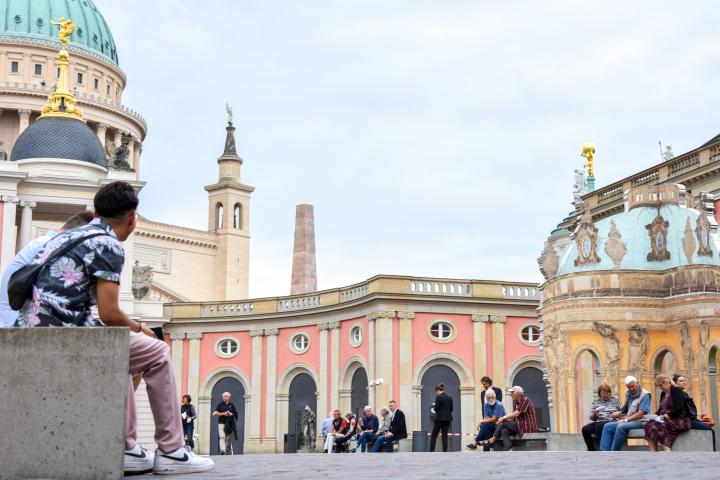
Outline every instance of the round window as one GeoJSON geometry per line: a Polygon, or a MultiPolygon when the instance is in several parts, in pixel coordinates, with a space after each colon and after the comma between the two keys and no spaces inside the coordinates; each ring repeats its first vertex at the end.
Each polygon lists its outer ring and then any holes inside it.
{"type": "Polygon", "coordinates": [[[362,344],[363,338],[363,331],[361,325],[356,325],[351,328],[350,333],[350,342],[352,346],[356,347],[362,344]]]}
{"type": "Polygon", "coordinates": [[[235,356],[239,351],[239,342],[234,338],[224,338],[219,340],[216,344],[216,354],[223,358],[230,358],[235,356]]]}
{"type": "Polygon", "coordinates": [[[453,326],[449,323],[444,321],[434,322],[430,328],[430,333],[433,338],[439,340],[450,340],[454,333],[453,326]]]}
{"type": "Polygon", "coordinates": [[[293,336],[291,340],[291,347],[294,352],[299,354],[307,351],[309,347],[309,339],[307,335],[303,333],[300,333],[293,336]]]}
{"type": "Polygon", "coordinates": [[[535,344],[539,343],[540,339],[540,328],[536,325],[525,325],[521,330],[520,334],[523,342],[530,344],[535,344]]]}
{"type": "Polygon", "coordinates": [[[592,249],[592,244],[591,239],[587,236],[585,236],[582,241],[582,253],[585,258],[589,257],[591,253],[592,249]]]}

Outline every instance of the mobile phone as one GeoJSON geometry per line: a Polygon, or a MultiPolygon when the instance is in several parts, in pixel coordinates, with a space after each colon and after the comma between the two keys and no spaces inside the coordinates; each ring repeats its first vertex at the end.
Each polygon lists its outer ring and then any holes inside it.
{"type": "Polygon", "coordinates": [[[154,327],[149,329],[155,334],[158,339],[163,340],[164,340],[164,332],[162,327],[161,326],[157,326],[159,327],[154,327]]]}

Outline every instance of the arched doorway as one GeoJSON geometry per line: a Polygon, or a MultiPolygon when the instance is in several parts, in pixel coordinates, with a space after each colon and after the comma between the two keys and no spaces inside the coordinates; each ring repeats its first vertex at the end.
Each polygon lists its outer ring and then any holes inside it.
{"type": "MultiPolygon", "coordinates": [[[[445,385],[446,393],[453,399],[453,419],[450,430],[452,432],[461,433],[461,407],[460,384],[459,378],[453,369],[445,365],[436,365],[429,368],[422,377],[421,382],[422,389],[421,398],[421,429],[428,432],[432,431],[434,419],[431,413],[431,408],[435,401],[435,394],[434,389],[435,385],[442,383],[445,385]]],[[[453,451],[461,451],[461,437],[457,436],[451,436],[449,444],[449,449],[453,451]]],[[[442,451],[442,445],[439,439],[436,445],[436,451],[442,451]]]]}
{"type": "Polygon", "coordinates": [[[517,372],[512,381],[512,386],[520,386],[524,389],[525,394],[532,402],[534,406],[536,414],[538,428],[545,429],[549,428],[549,418],[548,395],[546,387],[541,370],[534,367],[524,367],[517,372]]]}
{"type": "Polygon", "coordinates": [[[596,394],[598,388],[602,381],[600,373],[600,362],[596,354],[589,350],[585,350],[578,355],[574,366],[575,370],[576,386],[575,399],[576,397],[576,424],[578,433],[587,421],[591,412],[591,406],[596,394]]]}
{"type": "MultiPolygon", "coordinates": [[[[655,375],[662,374],[666,375],[671,378],[677,372],[678,368],[677,361],[673,353],[669,350],[663,350],[656,356],[654,364],[654,371],[655,375]]],[[[653,379],[652,386],[645,386],[645,388],[653,394],[652,397],[653,410],[657,409],[661,391],[659,388],[655,386],[655,380],[653,379]]]]}
{"type": "Polygon", "coordinates": [[[364,368],[360,367],[354,373],[351,382],[351,410],[359,419],[363,414],[363,410],[366,405],[368,405],[369,400],[368,387],[368,377],[364,368]]]}
{"type": "Polygon", "coordinates": [[[211,420],[210,425],[210,455],[219,455],[219,424],[217,418],[211,416],[219,402],[222,402],[222,393],[229,392],[231,396],[231,400],[238,411],[237,430],[237,439],[233,443],[233,454],[242,454],[244,446],[245,406],[245,390],[242,384],[236,379],[232,377],[223,377],[214,385],[212,390],[209,415],[211,420]]]}
{"type": "MultiPolygon", "coordinates": [[[[718,364],[718,348],[714,346],[709,350],[708,361],[708,377],[709,393],[711,414],[712,418],[716,419],[720,418],[720,407],[719,403],[717,370],[718,364]]],[[[720,436],[720,426],[716,425],[714,428],[716,437],[720,436]]]]}
{"type": "MultiPolygon", "coordinates": [[[[290,385],[289,391],[288,412],[288,438],[287,453],[293,453],[305,446],[299,435],[302,430],[301,425],[303,411],[307,405],[316,415],[316,421],[319,427],[324,419],[327,412],[317,412],[317,404],[316,385],[312,377],[306,373],[301,373],[294,377],[290,385]]],[[[323,439],[319,439],[320,444],[323,439]]]]}

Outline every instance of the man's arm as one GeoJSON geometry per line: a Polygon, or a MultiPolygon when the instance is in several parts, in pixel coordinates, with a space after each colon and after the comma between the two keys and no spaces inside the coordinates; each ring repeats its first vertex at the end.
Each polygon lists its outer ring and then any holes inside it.
{"type": "Polygon", "coordinates": [[[97,300],[100,319],[104,324],[110,326],[129,327],[131,331],[138,333],[142,332],[146,335],[155,338],[155,334],[148,328],[139,324],[139,323],[131,320],[119,307],[119,296],[120,284],[99,278],[97,280],[97,300]]]}

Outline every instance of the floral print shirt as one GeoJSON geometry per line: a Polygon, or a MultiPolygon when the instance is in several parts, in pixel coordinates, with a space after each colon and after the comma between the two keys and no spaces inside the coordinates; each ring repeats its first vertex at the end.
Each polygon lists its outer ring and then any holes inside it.
{"type": "Polygon", "coordinates": [[[55,251],[61,248],[69,241],[74,241],[79,238],[99,233],[106,233],[88,239],[80,243],[40,271],[33,289],[33,295],[21,309],[15,325],[21,327],[49,326],[68,327],[102,325],[93,315],[90,309],[97,304],[96,287],[98,278],[109,281],[119,283],[125,257],[124,250],[111,228],[100,219],[95,219],[88,225],[61,233],[49,240],[43,249],[33,261],[34,264],[42,263],[55,251]]]}

